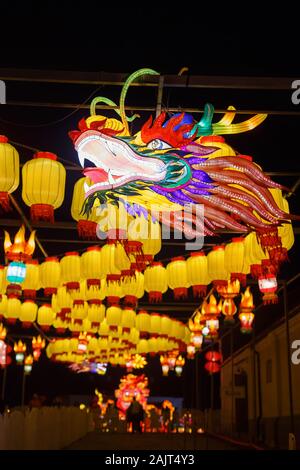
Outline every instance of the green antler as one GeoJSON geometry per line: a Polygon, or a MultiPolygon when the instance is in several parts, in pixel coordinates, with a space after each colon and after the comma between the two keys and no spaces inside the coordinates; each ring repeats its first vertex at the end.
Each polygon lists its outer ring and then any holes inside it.
{"type": "Polygon", "coordinates": [[[129,130],[127,121],[128,121],[125,111],[125,98],[129,87],[131,83],[137,79],[139,77],[145,75],[159,75],[159,73],[152,69],[144,68],[138,70],[130,75],[127,79],[123,86],[120,97],[120,101],[119,106],[121,119],[127,133],[128,134],[129,134],[129,130]]]}

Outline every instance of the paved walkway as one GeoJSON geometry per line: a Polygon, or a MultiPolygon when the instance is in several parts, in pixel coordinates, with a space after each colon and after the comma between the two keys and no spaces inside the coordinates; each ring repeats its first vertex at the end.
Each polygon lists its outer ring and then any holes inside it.
{"type": "Polygon", "coordinates": [[[234,450],[238,447],[224,441],[203,435],[175,434],[148,433],[144,434],[113,434],[94,431],[78,441],[66,448],[66,450],[234,450]]]}

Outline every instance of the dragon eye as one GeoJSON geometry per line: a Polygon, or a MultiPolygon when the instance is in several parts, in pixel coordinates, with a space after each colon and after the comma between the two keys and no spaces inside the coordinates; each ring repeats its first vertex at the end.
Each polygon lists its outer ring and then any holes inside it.
{"type": "Polygon", "coordinates": [[[153,140],[147,144],[147,147],[153,150],[160,150],[167,149],[171,148],[171,146],[165,142],[159,139],[155,139],[153,140]]]}

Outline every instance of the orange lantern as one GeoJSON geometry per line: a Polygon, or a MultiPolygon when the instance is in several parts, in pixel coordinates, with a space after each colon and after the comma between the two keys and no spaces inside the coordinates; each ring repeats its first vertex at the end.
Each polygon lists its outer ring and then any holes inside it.
{"type": "Polygon", "coordinates": [[[64,199],[66,171],[63,165],[57,161],[57,156],[49,152],[37,152],[34,156],[32,160],[27,161],[22,168],[22,196],[23,200],[30,208],[31,219],[34,221],[45,221],[54,222],[54,209],[60,207],[64,199]]]}
{"type": "Polygon", "coordinates": [[[244,333],[251,333],[252,331],[252,325],[254,318],[254,314],[252,310],[254,309],[253,298],[252,294],[250,290],[250,287],[247,287],[246,291],[242,294],[242,298],[240,304],[240,308],[239,319],[241,323],[241,332],[244,333]]]}

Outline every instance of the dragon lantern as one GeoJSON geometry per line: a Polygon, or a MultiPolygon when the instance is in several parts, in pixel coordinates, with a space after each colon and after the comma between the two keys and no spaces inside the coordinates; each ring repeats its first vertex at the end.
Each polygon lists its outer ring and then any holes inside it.
{"type": "Polygon", "coordinates": [[[286,189],[281,185],[271,180],[249,156],[239,154],[226,144],[222,135],[240,133],[253,129],[263,122],[267,114],[258,114],[243,122],[233,124],[235,109],[231,106],[219,122],[213,123],[214,107],[209,104],[205,105],[203,117],[198,121],[189,113],[176,114],[170,117],[164,112],[160,113],[154,121],[151,116],[134,135],[130,134],[128,122],[134,120],[138,115],[127,117],[125,111],[125,97],[130,84],[140,76],[158,73],[150,69],[141,69],[130,76],[125,83],[121,94],[119,107],[112,101],[103,97],[97,97],[92,101],[90,116],[79,121],[79,131],[70,131],[86,180],[84,185],[85,197],[83,213],[88,214],[100,204],[112,204],[124,206],[130,216],[151,215],[164,224],[181,231],[189,238],[205,235],[214,235],[217,230],[224,229],[239,232],[256,231],[264,248],[270,250],[281,246],[277,230],[280,225],[296,218],[283,210],[275,200],[274,192],[286,189]],[[114,107],[120,119],[110,118],[96,114],[96,105],[101,102],[114,107]],[[195,205],[204,207],[203,219],[200,225],[195,205]]]}
{"type": "Polygon", "coordinates": [[[128,374],[121,379],[119,387],[120,388],[115,391],[115,395],[117,399],[117,406],[123,414],[125,414],[132,401],[133,397],[145,408],[147,403],[147,399],[149,395],[148,383],[148,379],[144,374],[137,376],[133,374],[128,374]]]}

